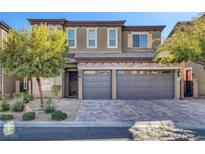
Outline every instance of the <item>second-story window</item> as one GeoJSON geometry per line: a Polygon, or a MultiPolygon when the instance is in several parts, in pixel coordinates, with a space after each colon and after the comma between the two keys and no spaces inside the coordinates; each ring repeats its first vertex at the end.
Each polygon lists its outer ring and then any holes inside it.
{"type": "Polygon", "coordinates": [[[133,48],[147,48],[148,46],[148,35],[146,34],[133,34],[132,37],[132,42],[133,48]]]}
{"type": "Polygon", "coordinates": [[[97,48],[97,29],[87,29],[87,47],[90,48],[97,48]]]}
{"type": "Polygon", "coordinates": [[[108,29],[107,33],[108,39],[108,48],[117,48],[117,29],[112,29],[114,28],[110,29],[112,28],[108,29]]]}
{"type": "Polygon", "coordinates": [[[76,29],[72,28],[73,29],[69,29],[67,30],[68,36],[68,43],[70,48],[76,48],[76,29]]]}

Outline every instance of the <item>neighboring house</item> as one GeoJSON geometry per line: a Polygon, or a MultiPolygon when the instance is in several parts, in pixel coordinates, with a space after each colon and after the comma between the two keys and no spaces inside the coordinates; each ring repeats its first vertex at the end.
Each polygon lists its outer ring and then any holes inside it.
{"type": "MultiPolygon", "coordinates": [[[[4,68],[0,67],[0,96],[2,99],[2,96],[7,95],[12,96],[12,95],[15,91],[15,78],[6,74],[3,69],[4,68]]],[[[3,47],[4,43],[3,45],[3,40],[6,40],[7,39],[7,35],[8,33],[11,29],[11,27],[9,26],[4,22],[0,20],[0,39],[3,47]]]]}
{"type": "MultiPolygon", "coordinates": [[[[28,19],[31,25],[38,25],[42,23],[47,24],[51,29],[55,28],[59,28],[66,31],[69,45],[69,52],[70,62],[65,65],[65,71],[61,76],[42,80],[44,97],[51,96],[51,89],[52,85],[57,84],[62,86],[61,97],[75,97],[81,99],[168,99],[179,98],[180,91],[179,72],[180,67],[173,64],[161,64],[152,62],[152,59],[156,52],[156,48],[161,42],[161,33],[166,26],[129,26],[125,25],[125,21],[70,21],[63,19],[28,19]]],[[[39,96],[37,84],[33,78],[32,82],[33,92],[34,96],[39,96]]]]}
{"type": "MultiPolygon", "coordinates": [[[[205,96],[205,71],[202,65],[197,64],[190,61],[189,62],[183,63],[181,63],[181,77],[182,83],[184,87],[183,94],[186,97],[192,97],[205,96]]],[[[177,26],[183,24],[188,24],[191,22],[187,21],[183,21],[185,22],[178,22],[172,30],[168,37],[170,37],[175,31],[177,26]]]]}

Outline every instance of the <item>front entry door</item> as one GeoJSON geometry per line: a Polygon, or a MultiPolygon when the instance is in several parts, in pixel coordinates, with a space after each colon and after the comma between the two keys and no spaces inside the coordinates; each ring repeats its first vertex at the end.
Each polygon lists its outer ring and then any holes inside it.
{"type": "Polygon", "coordinates": [[[68,76],[69,80],[69,88],[68,92],[70,97],[77,97],[78,95],[78,75],[77,71],[70,71],[68,76]]]}
{"type": "Polygon", "coordinates": [[[184,96],[187,97],[192,97],[193,95],[193,88],[192,73],[192,69],[188,68],[185,70],[185,74],[184,89],[184,96]]]}

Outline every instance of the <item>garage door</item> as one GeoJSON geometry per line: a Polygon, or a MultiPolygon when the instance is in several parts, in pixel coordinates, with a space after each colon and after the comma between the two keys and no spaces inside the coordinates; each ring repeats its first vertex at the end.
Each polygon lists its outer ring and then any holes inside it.
{"type": "Polygon", "coordinates": [[[111,89],[112,84],[111,77],[111,71],[83,71],[83,98],[86,99],[111,99],[112,92],[111,89]]]}
{"type": "Polygon", "coordinates": [[[169,99],[174,97],[174,78],[173,71],[118,71],[117,74],[117,91],[118,99],[169,99]]]}

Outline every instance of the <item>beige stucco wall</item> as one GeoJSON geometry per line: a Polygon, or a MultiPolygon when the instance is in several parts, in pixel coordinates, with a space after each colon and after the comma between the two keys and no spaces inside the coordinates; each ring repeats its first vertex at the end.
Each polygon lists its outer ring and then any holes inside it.
{"type": "Polygon", "coordinates": [[[205,95],[205,72],[203,66],[201,65],[190,62],[188,62],[185,64],[185,68],[190,67],[192,68],[193,79],[198,79],[198,91],[199,89],[198,94],[201,95],[205,95]]]}
{"type": "MultiPolygon", "coordinates": [[[[147,31],[144,33],[148,33],[150,37],[148,39],[148,47],[150,43],[151,44],[150,47],[151,45],[150,49],[152,50],[156,49],[156,48],[161,42],[161,32],[159,31],[147,31]]],[[[134,51],[141,50],[139,51],[146,50],[148,49],[138,49],[130,47],[129,46],[129,42],[127,41],[131,41],[127,38],[129,38],[129,35],[130,37],[132,33],[139,33],[137,32],[142,33],[138,31],[123,31],[122,38],[123,36],[123,42],[122,46],[123,51],[134,51]]]]}
{"type": "Polygon", "coordinates": [[[10,96],[14,95],[12,94],[15,93],[15,84],[16,78],[13,76],[7,75],[9,74],[4,73],[4,72],[3,70],[2,83],[2,94],[4,95],[5,94],[9,94],[10,96]]]}
{"type": "Polygon", "coordinates": [[[94,51],[105,52],[113,51],[111,52],[117,52],[121,51],[121,46],[122,39],[121,41],[122,35],[121,27],[65,27],[68,28],[76,28],[77,38],[77,47],[75,48],[71,48],[69,49],[70,53],[79,52],[90,52],[94,51]],[[118,28],[118,47],[116,48],[108,48],[107,45],[107,29],[110,28],[118,28]],[[97,48],[87,48],[87,28],[97,28],[97,48]]]}
{"type": "MultiPolygon", "coordinates": [[[[49,82],[47,83],[51,86],[50,87],[53,85],[61,85],[61,90],[59,96],[62,97],[63,97],[63,90],[62,83],[63,77],[61,76],[56,76],[58,77],[48,78],[41,78],[41,83],[43,87],[44,82],[45,83],[44,81],[48,79],[49,82]]],[[[36,79],[34,77],[32,80],[32,89],[34,97],[39,97],[39,91],[36,79]]],[[[50,89],[51,90],[47,89],[46,91],[42,86],[43,91],[43,96],[46,97],[53,97],[52,90],[50,89]]]]}

